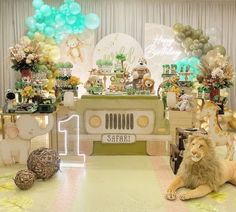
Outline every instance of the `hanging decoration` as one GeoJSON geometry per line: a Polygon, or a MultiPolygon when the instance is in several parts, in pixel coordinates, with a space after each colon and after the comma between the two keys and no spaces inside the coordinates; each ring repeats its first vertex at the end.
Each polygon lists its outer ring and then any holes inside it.
{"type": "Polygon", "coordinates": [[[86,29],[95,29],[99,26],[100,22],[99,18],[96,14],[92,13],[85,15],[81,13],[81,8],[79,4],[73,0],[64,0],[64,3],[58,8],[53,7],[46,4],[41,0],[33,0],[32,4],[35,10],[34,16],[28,17],[26,20],[26,26],[28,30],[28,37],[32,38],[35,32],[39,32],[43,34],[48,37],[54,38],[59,44],[65,36],[69,34],[73,34],[82,33],[86,29]]]}

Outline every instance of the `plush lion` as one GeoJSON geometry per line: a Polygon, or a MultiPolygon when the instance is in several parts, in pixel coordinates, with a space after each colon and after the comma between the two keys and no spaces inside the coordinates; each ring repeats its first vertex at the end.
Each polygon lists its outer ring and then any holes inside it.
{"type": "Polygon", "coordinates": [[[180,200],[185,200],[202,197],[213,191],[217,191],[218,187],[222,185],[226,182],[229,182],[236,186],[236,161],[230,161],[218,160],[215,154],[215,147],[212,141],[206,137],[201,135],[195,135],[193,136],[189,136],[187,146],[184,152],[184,156],[176,177],[170,185],[167,190],[166,197],[169,200],[176,200],[176,193],[177,189],[183,187],[190,188],[191,190],[183,192],[179,195],[180,200]]]}
{"type": "Polygon", "coordinates": [[[143,78],[142,83],[142,89],[145,90],[147,90],[151,92],[149,93],[153,93],[154,89],[154,87],[155,81],[152,79],[148,77],[144,77],[146,78],[143,78]]]}

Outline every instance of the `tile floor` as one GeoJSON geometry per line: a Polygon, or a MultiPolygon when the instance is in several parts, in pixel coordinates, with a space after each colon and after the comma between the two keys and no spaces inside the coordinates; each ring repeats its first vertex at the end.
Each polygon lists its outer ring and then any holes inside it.
{"type": "MultiPolygon", "coordinates": [[[[169,158],[165,156],[161,157],[139,156],[91,156],[86,158],[86,163],[85,167],[77,168],[62,168],[54,177],[47,181],[36,181],[33,187],[26,191],[19,190],[14,184],[13,179],[17,171],[27,167],[20,165],[16,165],[8,167],[0,167],[0,212],[21,212],[25,211],[34,212],[162,212],[166,211],[187,212],[185,211],[196,212],[202,211],[211,212],[232,212],[236,211],[236,188],[230,184],[226,184],[220,188],[219,192],[207,196],[203,198],[183,202],[179,200],[173,201],[167,201],[164,196],[166,189],[168,185],[174,177],[169,165],[169,158]]],[[[47,145],[47,139],[42,136],[32,140],[32,150],[42,146],[47,145]]],[[[219,146],[218,150],[219,156],[223,156],[225,148],[219,146]]]]}

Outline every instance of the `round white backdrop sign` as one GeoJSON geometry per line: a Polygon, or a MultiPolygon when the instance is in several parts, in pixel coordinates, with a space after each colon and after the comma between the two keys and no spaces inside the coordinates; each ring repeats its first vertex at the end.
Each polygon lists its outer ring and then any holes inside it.
{"type": "Polygon", "coordinates": [[[127,61],[126,59],[127,69],[131,71],[133,67],[137,66],[138,59],[143,56],[143,52],[142,48],[138,42],[132,37],[126,34],[120,33],[114,33],[109,35],[108,35],[99,41],[95,48],[93,56],[93,67],[96,67],[96,61],[100,59],[103,59],[112,60],[114,64],[117,60],[115,59],[116,55],[122,53],[126,55],[127,61]]]}

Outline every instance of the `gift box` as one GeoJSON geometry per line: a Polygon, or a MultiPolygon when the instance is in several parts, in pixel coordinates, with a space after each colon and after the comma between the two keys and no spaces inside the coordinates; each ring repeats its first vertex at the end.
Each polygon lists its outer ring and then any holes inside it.
{"type": "Polygon", "coordinates": [[[179,150],[176,144],[170,144],[170,165],[172,170],[174,174],[176,174],[183,159],[183,150],[179,150]]]}

